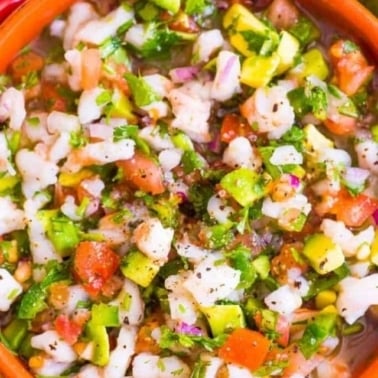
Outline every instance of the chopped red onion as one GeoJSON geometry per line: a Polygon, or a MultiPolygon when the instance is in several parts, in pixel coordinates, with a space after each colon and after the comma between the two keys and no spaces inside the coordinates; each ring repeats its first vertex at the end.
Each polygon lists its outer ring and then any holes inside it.
{"type": "Polygon", "coordinates": [[[169,74],[171,78],[174,83],[184,83],[193,79],[194,79],[199,72],[199,67],[195,66],[189,66],[185,67],[180,67],[170,70],[169,74]]]}
{"type": "Polygon", "coordinates": [[[213,152],[215,153],[219,153],[221,150],[221,140],[220,133],[216,133],[213,138],[208,144],[208,149],[213,152]]]}
{"type": "Polygon", "coordinates": [[[377,211],[376,209],[372,215],[373,218],[376,225],[378,225],[378,208],[377,211]]]}
{"type": "Polygon", "coordinates": [[[300,179],[296,176],[292,174],[290,174],[290,184],[293,188],[297,189],[300,185],[300,179]]]}
{"type": "Polygon", "coordinates": [[[181,201],[182,203],[187,201],[188,199],[187,195],[186,194],[186,193],[180,191],[175,193],[181,198],[181,201]]]}
{"type": "Polygon", "coordinates": [[[184,322],[181,322],[176,328],[176,332],[194,336],[202,336],[203,334],[202,330],[198,327],[191,325],[188,324],[184,322]]]}

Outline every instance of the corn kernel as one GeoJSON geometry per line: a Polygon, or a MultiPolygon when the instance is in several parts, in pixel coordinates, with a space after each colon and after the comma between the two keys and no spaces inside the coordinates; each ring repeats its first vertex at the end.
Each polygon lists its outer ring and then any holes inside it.
{"type": "Polygon", "coordinates": [[[325,307],[320,311],[323,313],[333,313],[338,314],[338,311],[336,307],[334,307],[336,306],[332,304],[330,305],[329,305],[325,307]]]}
{"type": "Polygon", "coordinates": [[[87,344],[83,342],[76,342],[73,346],[73,348],[76,353],[76,354],[80,356],[85,350],[87,346],[87,344]]]}
{"type": "Polygon", "coordinates": [[[315,301],[316,307],[319,309],[323,309],[330,305],[334,304],[336,302],[337,296],[335,292],[331,290],[324,290],[317,294],[315,301]]]}
{"type": "Polygon", "coordinates": [[[34,369],[38,369],[42,367],[43,367],[44,361],[44,357],[40,355],[35,355],[30,358],[28,362],[30,368],[34,369]]]}

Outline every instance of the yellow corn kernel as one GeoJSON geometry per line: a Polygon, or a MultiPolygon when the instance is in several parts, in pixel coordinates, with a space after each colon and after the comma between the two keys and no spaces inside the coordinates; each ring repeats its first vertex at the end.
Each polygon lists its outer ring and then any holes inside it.
{"type": "Polygon", "coordinates": [[[13,240],[12,239],[10,248],[7,251],[6,260],[10,263],[15,263],[18,261],[19,257],[17,242],[16,240],[13,240]]]}
{"type": "Polygon", "coordinates": [[[87,346],[87,343],[81,342],[76,342],[73,346],[73,348],[76,353],[76,354],[80,356],[85,350],[87,346]]]}
{"type": "Polygon", "coordinates": [[[319,309],[323,309],[330,305],[334,304],[336,302],[337,296],[335,292],[331,290],[324,290],[317,294],[315,301],[316,307],[319,309]]]}
{"type": "Polygon", "coordinates": [[[371,250],[370,259],[373,264],[378,265],[378,230],[377,232],[376,230],[375,235],[373,242],[371,246],[371,250]]]}
{"type": "Polygon", "coordinates": [[[331,313],[338,314],[338,311],[336,307],[334,307],[336,306],[332,304],[330,305],[329,305],[325,307],[320,311],[323,313],[331,313]]]}
{"type": "Polygon", "coordinates": [[[35,369],[39,369],[39,368],[43,367],[44,363],[44,357],[40,355],[36,355],[29,358],[29,359],[28,363],[30,368],[35,369]]]}
{"type": "Polygon", "coordinates": [[[66,187],[73,187],[77,186],[81,183],[80,182],[93,176],[93,172],[87,169],[84,169],[76,173],[70,173],[62,172],[59,176],[59,184],[66,187]]]}

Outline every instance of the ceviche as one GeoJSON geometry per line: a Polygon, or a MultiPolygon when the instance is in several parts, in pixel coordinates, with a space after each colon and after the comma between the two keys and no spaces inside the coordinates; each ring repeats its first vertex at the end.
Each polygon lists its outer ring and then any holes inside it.
{"type": "Polygon", "coordinates": [[[355,376],[356,365],[341,352],[353,337],[370,333],[372,322],[377,322],[378,284],[378,93],[374,62],[353,37],[319,23],[289,0],[260,1],[184,0],[78,1],[53,21],[34,42],[20,52],[0,78],[0,327],[0,371],[5,377],[146,378],[198,378],[309,377],[326,378],[355,376]]]}

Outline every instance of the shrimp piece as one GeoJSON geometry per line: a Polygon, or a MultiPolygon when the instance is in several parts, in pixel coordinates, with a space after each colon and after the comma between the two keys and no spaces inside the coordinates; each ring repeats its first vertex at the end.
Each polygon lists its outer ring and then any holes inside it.
{"type": "Polygon", "coordinates": [[[102,165],[120,160],[129,159],[134,155],[134,151],[135,143],[131,140],[126,139],[116,142],[104,141],[96,143],[90,143],[83,147],[82,148],[73,150],[69,155],[67,160],[63,166],[62,171],[73,173],[79,172],[82,167],[93,165],[102,165]]]}
{"type": "Polygon", "coordinates": [[[187,133],[192,140],[199,143],[205,143],[210,141],[211,137],[209,131],[209,125],[208,120],[210,116],[212,103],[210,97],[211,86],[209,83],[205,84],[195,81],[191,81],[178,88],[171,90],[168,95],[168,98],[171,104],[173,113],[175,115],[175,119],[171,122],[172,127],[179,129],[187,133]]]}
{"type": "Polygon", "coordinates": [[[295,117],[294,111],[286,95],[288,90],[283,86],[275,86],[270,88],[258,88],[255,93],[242,104],[240,108],[241,113],[248,121],[251,125],[255,125],[257,133],[268,133],[269,139],[278,139],[290,129],[294,123],[295,117]]]}
{"type": "Polygon", "coordinates": [[[14,130],[19,131],[26,117],[25,102],[24,93],[12,87],[6,90],[2,95],[0,99],[0,121],[4,121],[9,118],[9,127],[14,130]]]}
{"type": "Polygon", "coordinates": [[[300,350],[298,346],[293,344],[284,350],[280,351],[272,352],[273,361],[287,361],[287,365],[284,369],[280,377],[283,378],[306,377],[326,358],[317,354],[310,358],[306,359],[300,350]]]}

